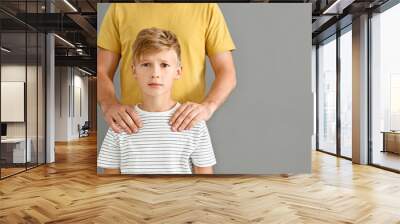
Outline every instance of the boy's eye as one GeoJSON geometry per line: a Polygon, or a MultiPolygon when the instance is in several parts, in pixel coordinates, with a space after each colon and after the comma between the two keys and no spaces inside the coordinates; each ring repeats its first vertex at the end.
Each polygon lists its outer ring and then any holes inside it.
{"type": "Polygon", "coordinates": [[[163,68],[168,67],[171,65],[164,63],[161,64],[161,65],[163,68]]]}
{"type": "Polygon", "coordinates": [[[143,63],[142,65],[143,67],[147,67],[151,64],[149,63],[143,63]]]}

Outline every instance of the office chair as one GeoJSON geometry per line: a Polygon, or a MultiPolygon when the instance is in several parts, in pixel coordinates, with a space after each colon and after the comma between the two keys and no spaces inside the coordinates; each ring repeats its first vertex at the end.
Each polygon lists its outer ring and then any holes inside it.
{"type": "Polygon", "coordinates": [[[89,121],[85,121],[84,125],[81,128],[79,124],[78,123],[79,138],[82,137],[86,137],[90,134],[88,132],[90,128],[90,124],[89,121]]]}

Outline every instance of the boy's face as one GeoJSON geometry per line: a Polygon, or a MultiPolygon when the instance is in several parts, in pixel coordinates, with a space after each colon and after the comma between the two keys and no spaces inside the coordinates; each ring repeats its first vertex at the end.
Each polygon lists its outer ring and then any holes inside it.
{"type": "Polygon", "coordinates": [[[178,59],[177,55],[175,51],[171,49],[172,50],[163,50],[156,52],[147,53],[143,55],[139,61],[132,65],[132,69],[134,72],[134,77],[138,82],[140,87],[143,94],[153,96],[158,96],[166,94],[171,94],[172,87],[173,85],[173,81],[180,78],[182,68],[178,63],[178,59]]]}

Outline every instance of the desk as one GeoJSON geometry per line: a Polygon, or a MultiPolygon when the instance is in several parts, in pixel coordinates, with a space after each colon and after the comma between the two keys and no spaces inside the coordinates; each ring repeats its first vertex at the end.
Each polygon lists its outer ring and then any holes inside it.
{"type": "Polygon", "coordinates": [[[7,150],[12,152],[12,161],[8,161],[11,163],[20,163],[31,162],[31,146],[32,142],[30,138],[27,138],[27,142],[26,155],[25,152],[25,138],[7,138],[5,139],[1,139],[2,151],[2,156],[3,158],[3,153],[4,151],[6,155],[7,150]],[[10,150],[9,146],[13,146],[10,150]],[[27,157],[27,161],[25,160],[27,157]]]}
{"type": "Polygon", "coordinates": [[[380,133],[383,133],[383,151],[381,152],[390,152],[398,154],[400,154],[400,131],[395,132],[389,131],[385,131],[380,133]]]}

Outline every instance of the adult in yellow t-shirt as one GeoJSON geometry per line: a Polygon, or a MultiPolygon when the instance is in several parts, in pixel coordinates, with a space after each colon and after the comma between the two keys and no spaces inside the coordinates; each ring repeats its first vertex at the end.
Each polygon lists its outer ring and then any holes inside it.
{"type": "Polygon", "coordinates": [[[226,99],[236,85],[236,75],[231,52],[235,47],[222,14],[217,4],[191,3],[115,3],[110,5],[103,20],[97,40],[98,50],[97,66],[98,78],[98,101],[107,122],[112,129],[117,132],[124,130],[129,133],[134,133],[143,125],[138,116],[132,109],[132,105],[140,102],[141,98],[137,82],[133,77],[133,72],[131,67],[132,59],[132,45],[138,32],[145,28],[155,27],[169,30],[176,34],[181,45],[182,71],[182,78],[175,82],[172,93],[174,99],[182,103],[180,107],[171,118],[172,131],[180,131],[189,129],[202,120],[207,121],[215,111],[226,99]],[[205,65],[206,55],[208,56],[214,72],[215,78],[209,92],[205,95],[205,65]],[[120,61],[120,72],[121,102],[116,97],[113,82],[114,74],[120,61]]]}

